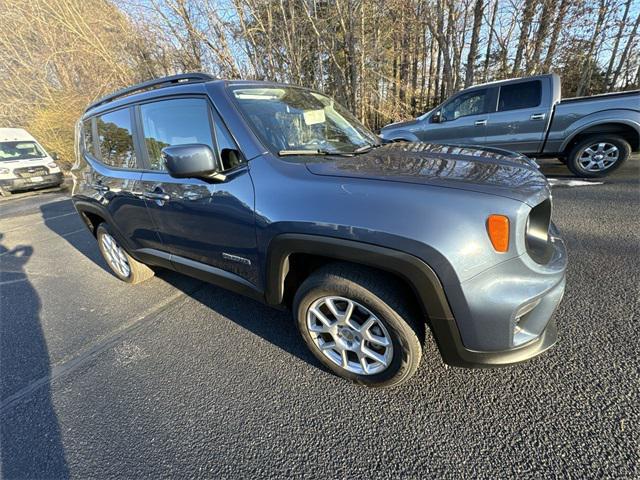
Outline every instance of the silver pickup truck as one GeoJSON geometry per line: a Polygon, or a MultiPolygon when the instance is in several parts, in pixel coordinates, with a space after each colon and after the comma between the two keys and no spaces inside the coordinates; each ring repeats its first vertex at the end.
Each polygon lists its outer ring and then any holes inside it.
{"type": "Polygon", "coordinates": [[[476,86],[460,91],[432,110],[414,120],[391,124],[382,128],[380,135],[384,140],[491,146],[514,151],[534,157],[557,157],[564,162],[574,174],[583,177],[598,177],[606,175],[618,167],[635,151],[640,150],[640,90],[561,100],[561,79],[555,74],[537,76],[494,82],[476,86]]]}

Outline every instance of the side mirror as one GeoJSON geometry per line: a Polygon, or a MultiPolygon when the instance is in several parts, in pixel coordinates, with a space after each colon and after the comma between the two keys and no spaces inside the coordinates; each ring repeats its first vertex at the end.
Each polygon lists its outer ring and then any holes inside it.
{"type": "Polygon", "coordinates": [[[430,120],[432,124],[433,123],[440,123],[442,122],[442,118],[441,113],[439,110],[432,115],[430,120]]]}
{"type": "Polygon", "coordinates": [[[51,152],[49,155],[52,159],[54,161],[58,161],[58,154],[55,152],[51,152]]]}
{"type": "Polygon", "coordinates": [[[172,177],[179,178],[204,178],[217,179],[221,176],[219,173],[217,161],[213,152],[209,146],[202,144],[185,144],[181,145],[169,146],[162,149],[161,154],[166,166],[167,170],[172,177]]]}

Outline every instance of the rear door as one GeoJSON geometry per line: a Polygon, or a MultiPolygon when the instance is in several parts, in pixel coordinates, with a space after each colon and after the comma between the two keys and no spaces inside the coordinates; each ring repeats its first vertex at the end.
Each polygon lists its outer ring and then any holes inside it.
{"type": "Polygon", "coordinates": [[[82,154],[90,167],[79,174],[83,177],[80,183],[83,193],[109,212],[111,226],[121,235],[120,240],[132,250],[156,246],[158,242],[158,238],[146,208],[145,202],[141,195],[142,162],[140,156],[140,149],[135,137],[133,107],[123,107],[89,118],[83,122],[83,140],[82,154]]]}
{"type": "Polygon", "coordinates": [[[497,111],[489,115],[486,130],[486,144],[492,146],[523,153],[535,153],[540,150],[549,118],[551,100],[548,102],[544,101],[543,96],[542,79],[507,84],[500,87],[498,92],[497,111]]]}
{"type": "Polygon", "coordinates": [[[207,98],[203,96],[181,96],[144,103],[136,107],[142,132],[147,169],[142,176],[142,187],[148,209],[154,221],[165,251],[175,255],[234,273],[253,283],[257,283],[257,254],[254,218],[254,189],[247,164],[240,161],[235,156],[230,160],[223,153],[239,149],[219,116],[213,111],[207,98]],[[212,148],[226,177],[224,182],[205,181],[201,179],[176,179],[167,174],[160,152],[165,146],[191,143],[206,144],[212,148]]]}

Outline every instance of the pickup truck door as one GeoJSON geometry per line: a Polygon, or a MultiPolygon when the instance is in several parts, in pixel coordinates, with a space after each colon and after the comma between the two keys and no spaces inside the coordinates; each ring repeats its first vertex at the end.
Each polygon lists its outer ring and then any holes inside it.
{"type": "Polygon", "coordinates": [[[499,87],[497,106],[497,110],[489,115],[486,128],[486,145],[530,154],[539,152],[542,146],[546,129],[550,119],[550,111],[551,99],[544,98],[542,81],[538,79],[531,81],[526,81],[506,84],[499,87]]]}
{"type": "Polygon", "coordinates": [[[495,94],[496,88],[481,88],[462,92],[448,100],[442,107],[423,120],[424,124],[413,132],[422,141],[436,143],[445,143],[475,145],[482,145],[485,141],[488,113],[492,105],[495,105],[495,94]]]}
{"type": "Polygon", "coordinates": [[[171,257],[175,268],[180,271],[189,260],[233,273],[256,285],[258,272],[254,209],[254,191],[248,165],[244,162],[225,166],[225,180],[213,182],[195,178],[180,179],[172,177],[165,171],[160,152],[164,146],[192,143],[208,144],[220,159],[220,152],[224,149],[238,149],[219,117],[212,111],[205,97],[182,97],[142,104],[138,107],[147,155],[148,170],[143,173],[141,183],[148,210],[155,224],[165,252],[182,258],[171,257]]]}

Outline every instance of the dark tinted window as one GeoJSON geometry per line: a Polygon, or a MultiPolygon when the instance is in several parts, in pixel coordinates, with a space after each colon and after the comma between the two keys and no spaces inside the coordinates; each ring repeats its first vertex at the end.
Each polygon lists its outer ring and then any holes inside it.
{"type": "Polygon", "coordinates": [[[481,114],[488,112],[488,98],[489,96],[487,88],[481,90],[477,90],[460,95],[445,105],[442,111],[442,118],[445,120],[453,120],[465,116],[481,114]]]}
{"type": "Polygon", "coordinates": [[[97,118],[98,141],[101,161],[106,164],[114,167],[131,169],[136,168],[136,159],[133,145],[132,130],[130,110],[127,108],[105,114],[97,118]]]}
{"type": "Polygon", "coordinates": [[[217,114],[214,117],[214,123],[216,140],[221,161],[223,165],[223,169],[226,170],[236,167],[241,163],[241,159],[238,153],[237,146],[230,133],[217,114]]]}
{"type": "Polygon", "coordinates": [[[155,170],[166,170],[161,156],[161,151],[165,146],[196,143],[209,145],[214,150],[211,131],[208,106],[206,100],[197,98],[184,98],[160,101],[146,104],[140,106],[146,146],[149,157],[150,167],[155,170]]]}
{"type": "Polygon", "coordinates": [[[498,105],[498,111],[506,111],[510,110],[537,107],[541,101],[541,81],[531,81],[504,86],[500,88],[500,93],[498,105]]]}
{"type": "Polygon", "coordinates": [[[92,155],[95,155],[93,144],[93,139],[92,120],[88,119],[83,122],[82,130],[84,150],[92,155]]]}

